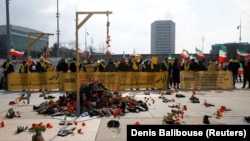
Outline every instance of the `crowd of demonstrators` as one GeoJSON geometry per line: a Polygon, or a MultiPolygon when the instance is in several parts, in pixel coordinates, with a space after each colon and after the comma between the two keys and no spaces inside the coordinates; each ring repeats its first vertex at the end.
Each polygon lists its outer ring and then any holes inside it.
{"type": "MultiPolygon", "coordinates": [[[[54,71],[66,73],[67,72],[76,72],[76,67],[78,66],[80,71],[87,72],[86,65],[95,63],[98,65],[94,71],[103,72],[164,72],[168,72],[167,89],[170,89],[171,87],[180,88],[180,72],[183,71],[232,71],[233,77],[233,86],[235,86],[236,80],[238,76],[238,70],[240,66],[239,64],[240,62],[235,58],[230,59],[227,65],[223,67],[223,63],[219,63],[215,60],[211,60],[209,64],[205,67],[205,60],[198,61],[193,59],[189,60],[187,59],[183,61],[181,58],[176,58],[169,60],[166,56],[163,61],[158,60],[158,62],[152,60],[152,56],[142,59],[142,57],[138,59],[131,56],[131,58],[122,57],[119,61],[117,59],[115,62],[111,56],[107,61],[103,60],[99,63],[93,62],[90,58],[86,61],[79,61],[79,63],[76,62],[76,58],[72,58],[72,62],[67,62],[64,57],[59,61],[55,68],[55,70],[51,63],[46,63],[46,59],[41,57],[38,62],[32,61],[24,61],[19,70],[20,73],[27,73],[27,71],[32,72],[38,72],[40,73],[45,72],[49,72],[54,71]]],[[[0,86],[6,86],[7,74],[13,72],[14,72],[14,68],[10,60],[8,58],[2,66],[3,69],[4,77],[1,83],[6,82],[0,86]]],[[[243,66],[244,71],[243,78],[243,84],[242,88],[244,88],[250,76],[249,71],[249,64],[247,64],[248,60],[243,66]]]]}

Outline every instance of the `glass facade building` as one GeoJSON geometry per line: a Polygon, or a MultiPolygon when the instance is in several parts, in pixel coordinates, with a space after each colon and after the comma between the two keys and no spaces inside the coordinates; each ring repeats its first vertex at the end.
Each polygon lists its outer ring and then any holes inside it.
{"type": "MultiPolygon", "coordinates": [[[[26,58],[28,53],[28,41],[29,39],[31,43],[32,42],[40,35],[38,34],[31,34],[34,33],[43,33],[40,31],[24,27],[18,26],[10,25],[10,30],[11,48],[25,53],[24,57],[26,58]],[[30,36],[30,40],[29,37],[29,33],[31,33],[30,36]]],[[[39,58],[42,54],[44,50],[44,48],[48,46],[48,39],[49,39],[48,35],[46,35],[41,38],[33,45],[31,46],[30,51],[30,56],[33,58],[39,58]]],[[[7,30],[7,26],[5,25],[0,25],[0,59],[4,59],[8,57],[8,51],[9,53],[7,40],[8,39],[7,30]]]]}

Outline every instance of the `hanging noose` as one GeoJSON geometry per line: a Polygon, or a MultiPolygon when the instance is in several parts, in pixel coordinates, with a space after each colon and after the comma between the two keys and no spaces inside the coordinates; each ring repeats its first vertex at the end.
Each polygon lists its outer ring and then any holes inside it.
{"type": "Polygon", "coordinates": [[[110,24],[109,19],[109,14],[107,12],[107,39],[109,35],[109,28],[110,24]]]}
{"type": "Polygon", "coordinates": [[[108,47],[110,47],[110,41],[109,28],[110,24],[109,19],[109,15],[107,12],[107,33],[106,37],[107,35],[106,40],[107,51],[108,51],[108,47]]]}

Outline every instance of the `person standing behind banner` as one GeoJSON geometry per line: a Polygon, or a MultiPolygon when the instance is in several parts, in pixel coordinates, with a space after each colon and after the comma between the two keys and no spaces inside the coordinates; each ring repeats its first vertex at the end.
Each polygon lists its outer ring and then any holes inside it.
{"type": "Polygon", "coordinates": [[[180,69],[184,71],[189,71],[190,69],[190,61],[186,60],[185,60],[183,65],[182,65],[180,69]]]}
{"type": "Polygon", "coordinates": [[[98,68],[99,72],[105,72],[106,64],[104,60],[102,60],[99,65],[98,68]]]}
{"type": "Polygon", "coordinates": [[[160,66],[161,71],[165,71],[168,72],[167,87],[167,89],[171,89],[169,88],[172,87],[172,71],[173,67],[171,63],[169,62],[167,56],[161,64],[161,68],[160,66]]]}
{"type": "Polygon", "coordinates": [[[128,63],[125,62],[125,58],[122,58],[117,68],[117,71],[126,72],[130,71],[130,67],[128,63]]]}
{"type": "Polygon", "coordinates": [[[28,71],[28,65],[25,60],[22,62],[22,64],[19,70],[19,73],[27,73],[28,71]]]}
{"type": "Polygon", "coordinates": [[[68,72],[68,68],[69,70],[68,66],[69,67],[67,62],[66,64],[65,58],[61,58],[61,59],[57,65],[56,67],[56,71],[59,72],[61,71],[65,73],[68,72]]]}
{"type": "Polygon", "coordinates": [[[42,72],[46,72],[47,70],[47,65],[44,58],[42,57],[41,57],[39,62],[37,62],[36,67],[36,71],[42,73],[42,72]]]}
{"type": "Polygon", "coordinates": [[[238,75],[238,70],[240,67],[239,61],[234,57],[235,58],[230,59],[228,65],[228,70],[232,72],[233,80],[233,84],[234,88],[236,88],[235,85],[238,75]]]}
{"type": "Polygon", "coordinates": [[[173,67],[172,74],[173,80],[174,88],[179,89],[180,89],[180,69],[181,71],[180,67],[180,63],[178,58],[175,58],[173,63],[173,67]]]}
{"type": "Polygon", "coordinates": [[[190,71],[196,71],[194,72],[198,71],[198,63],[194,60],[196,59],[191,59],[191,62],[189,68],[190,71]]]}
{"type": "Polygon", "coordinates": [[[105,72],[116,72],[116,67],[112,58],[110,58],[105,68],[105,72]]]}
{"type": "Polygon", "coordinates": [[[4,69],[3,74],[4,72],[4,76],[1,81],[1,86],[2,88],[4,84],[6,90],[8,90],[8,74],[14,72],[14,70],[15,72],[14,67],[11,62],[10,59],[8,59],[3,63],[2,68],[4,69]]]}
{"type": "Polygon", "coordinates": [[[70,72],[76,72],[76,67],[78,63],[79,69],[80,72],[82,65],[78,62],[77,64],[76,59],[77,58],[73,58],[72,62],[70,63],[69,68],[70,72]]]}

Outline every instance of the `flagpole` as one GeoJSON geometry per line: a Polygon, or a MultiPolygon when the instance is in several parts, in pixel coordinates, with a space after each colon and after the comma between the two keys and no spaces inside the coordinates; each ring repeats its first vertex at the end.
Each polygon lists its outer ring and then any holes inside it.
{"type": "Polygon", "coordinates": [[[239,32],[239,49],[241,49],[241,17],[240,19],[239,32]]]}
{"type": "Polygon", "coordinates": [[[202,36],[202,54],[204,50],[203,51],[204,47],[204,36],[202,36]]]}

